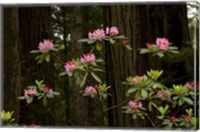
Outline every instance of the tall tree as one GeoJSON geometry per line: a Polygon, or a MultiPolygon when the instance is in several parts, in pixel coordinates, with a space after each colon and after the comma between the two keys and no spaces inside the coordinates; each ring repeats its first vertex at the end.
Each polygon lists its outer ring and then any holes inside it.
{"type": "MultiPolygon", "coordinates": [[[[21,72],[23,78],[22,83],[24,87],[34,83],[35,79],[40,80],[44,80],[45,84],[46,84],[51,87],[54,88],[54,65],[53,60],[49,63],[40,64],[38,65],[35,60],[35,56],[30,54],[29,51],[33,50],[38,48],[39,41],[43,41],[43,39],[52,39],[51,11],[51,7],[20,7],[19,10],[19,14],[20,34],[20,38],[21,44],[20,48],[21,58],[21,64],[22,68],[21,72]]],[[[52,107],[48,108],[44,108],[44,112],[36,112],[37,114],[33,114],[28,121],[24,121],[23,116],[24,118],[27,110],[31,110],[31,106],[23,105],[22,105],[21,120],[22,122],[43,124],[45,125],[49,125],[54,124],[54,115],[51,113],[54,113],[52,107]],[[41,118],[40,114],[45,114],[41,118]]],[[[32,106],[36,107],[34,110],[37,110],[37,105],[32,106]]]]}
{"type": "Polygon", "coordinates": [[[19,101],[16,97],[20,95],[21,83],[21,73],[20,71],[21,67],[20,63],[19,42],[19,32],[18,13],[18,8],[13,8],[5,7],[3,11],[4,11],[3,20],[3,24],[4,29],[3,36],[3,41],[4,45],[3,46],[4,52],[3,57],[4,55],[3,66],[3,109],[7,111],[14,111],[14,117],[18,123],[19,117],[20,108],[19,105],[19,101]]]}
{"type": "MultiPolygon", "coordinates": [[[[107,83],[112,87],[109,92],[113,95],[108,98],[108,107],[119,104],[126,99],[125,94],[126,88],[120,83],[123,81],[129,76],[139,74],[139,75],[144,74],[146,70],[150,70],[147,68],[153,68],[155,69],[161,67],[161,65],[158,60],[147,55],[139,55],[138,48],[145,47],[146,42],[154,43],[157,37],[166,37],[177,46],[180,48],[188,42],[189,38],[187,23],[187,19],[186,6],[183,2],[183,4],[163,5],[120,5],[108,6],[104,7],[105,25],[114,25],[118,27],[121,33],[126,35],[129,39],[129,43],[133,50],[132,51],[128,51],[119,47],[109,46],[111,45],[106,45],[106,63],[107,83]]],[[[129,122],[130,119],[125,116],[121,111],[121,107],[117,108],[109,111],[109,125],[114,126],[134,125],[135,127],[148,126],[148,122],[142,121],[131,121],[132,123],[129,122]]]]}

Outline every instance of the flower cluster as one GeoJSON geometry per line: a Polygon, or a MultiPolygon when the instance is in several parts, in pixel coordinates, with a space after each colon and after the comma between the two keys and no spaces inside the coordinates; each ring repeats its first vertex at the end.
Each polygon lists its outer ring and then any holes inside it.
{"type": "Polygon", "coordinates": [[[109,28],[108,26],[104,32],[104,29],[99,29],[101,28],[96,29],[92,32],[89,32],[88,34],[88,38],[92,40],[100,40],[100,42],[103,38],[104,40],[105,35],[116,36],[119,34],[119,31],[117,27],[113,26],[109,28]]]}
{"type": "MultiPolygon", "coordinates": [[[[181,117],[182,120],[186,122],[190,122],[192,117],[189,115],[184,115],[179,118],[180,119],[181,117]]],[[[174,122],[178,121],[175,115],[174,115],[170,117],[170,120],[173,122],[171,123],[176,123],[174,122]]],[[[180,121],[180,120],[179,119],[179,121],[180,121]]]]}
{"type": "Polygon", "coordinates": [[[53,89],[48,87],[49,86],[45,86],[43,90],[45,94],[46,93],[52,93],[53,91],[53,89]]]}
{"type": "Polygon", "coordinates": [[[147,76],[145,74],[141,76],[135,76],[132,80],[132,81],[136,86],[140,81],[144,81],[147,80],[147,76]]]}
{"type": "Polygon", "coordinates": [[[187,88],[192,90],[196,87],[197,89],[198,87],[198,83],[193,82],[195,81],[190,81],[191,82],[187,82],[185,85],[187,88]],[[195,86],[195,85],[196,85],[197,86],[195,86]]]}
{"type": "Polygon", "coordinates": [[[164,38],[157,38],[156,42],[156,46],[161,50],[165,50],[164,51],[168,50],[169,46],[169,42],[168,39],[164,38]]]}
{"type": "Polygon", "coordinates": [[[98,29],[100,28],[96,29],[92,32],[89,32],[88,34],[88,38],[94,40],[99,39],[97,40],[102,40],[105,36],[105,31],[102,29],[98,29]]]}
{"type": "Polygon", "coordinates": [[[128,103],[128,107],[132,109],[131,113],[132,112],[135,112],[139,109],[137,108],[142,108],[143,106],[142,102],[140,101],[133,100],[135,101],[130,100],[128,103]]]}
{"type": "Polygon", "coordinates": [[[117,27],[113,26],[109,28],[108,26],[106,29],[106,34],[110,34],[111,36],[115,36],[119,34],[119,31],[117,27]]]}
{"type": "Polygon", "coordinates": [[[158,90],[157,93],[157,97],[161,98],[165,97],[170,98],[171,94],[172,93],[168,90],[162,91],[163,90],[158,90]]]}
{"type": "MultiPolygon", "coordinates": [[[[168,50],[169,46],[169,42],[167,38],[157,38],[156,43],[156,47],[161,50],[166,51],[168,50]]],[[[148,43],[146,43],[147,48],[151,49],[152,48],[152,44],[148,43]]]]}
{"type": "Polygon", "coordinates": [[[24,90],[24,95],[25,99],[28,99],[30,96],[35,95],[38,93],[36,89],[34,88],[30,89],[24,90]]]}
{"type": "Polygon", "coordinates": [[[191,118],[192,117],[188,115],[184,115],[183,118],[185,122],[189,122],[191,118]]]}
{"type": "Polygon", "coordinates": [[[47,40],[42,41],[44,42],[40,42],[38,48],[40,52],[45,53],[43,52],[47,52],[55,47],[54,46],[54,45],[51,41],[47,40]]]}
{"type": "Polygon", "coordinates": [[[96,58],[94,54],[87,53],[85,54],[81,57],[81,62],[84,63],[88,63],[96,61],[96,58]]]}
{"type": "Polygon", "coordinates": [[[176,121],[176,116],[174,115],[170,117],[171,120],[174,124],[176,121]]]}
{"type": "Polygon", "coordinates": [[[87,86],[87,88],[86,86],[84,92],[88,94],[96,94],[97,93],[97,89],[96,91],[95,87],[91,86],[87,86]]]}
{"type": "Polygon", "coordinates": [[[123,39],[122,42],[122,44],[128,44],[128,39],[123,39]]]}
{"type": "Polygon", "coordinates": [[[167,38],[157,38],[155,44],[147,43],[146,42],[146,47],[148,48],[144,48],[140,49],[140,54],[151,53],[152,53],[153,56],[158,55],[156,56],[163,57],[164,55],[164,53],[169,53],[167,52],[175,53],[175,54],[179,53],[178,48],[179,47],[174,46],[170,46],[172,45],[167,38]]]}
{"type": "Polygon", "coordinates": [[[73,61],[68,61],[64,66],[66,73],[68,73],[70,71],[74,70],[78,65],[78,63],[73,61]]]}
{"type": "Polygon", "coordinates": [[[28,104],[32,103],[35,98],[40,99],[44,98],[43,99],[43,103],[45,107],[47,104],[47,100],[45,99],[50,98],[55,98],[53,97],[61,94],[58,92],[53,91],[53,89],[44,84],[43,85],[43,80],[39,81],[37,80],[35,81],[36,85],[31,85],[27,87],[28,88],[24,90],[24,92],[23,96],[19,96],[18,99],[22,100],[26,100],[27,104],[28,104]]]}

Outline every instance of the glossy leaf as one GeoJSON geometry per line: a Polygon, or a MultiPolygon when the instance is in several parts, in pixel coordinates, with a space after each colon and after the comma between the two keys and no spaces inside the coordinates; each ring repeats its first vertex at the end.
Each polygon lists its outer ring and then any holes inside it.
{"type": "Polygon", "coordinates": [[[101,79],[93,72],[91,72],[91,74],[96,81],[100,83],[102,83],[101,79]]]}
{"type": "Polygon", "coordinates": [[[88,74],[89,73],[85,73],[85,74],[81,82],[80,87],[83,87],[84,83],[85,84],[88,74]]]}

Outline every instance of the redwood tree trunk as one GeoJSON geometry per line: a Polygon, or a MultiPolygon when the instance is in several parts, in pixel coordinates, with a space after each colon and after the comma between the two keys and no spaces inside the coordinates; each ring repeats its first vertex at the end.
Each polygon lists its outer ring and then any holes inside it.
{"type": "Polygon", "coordinates": [[[19,104],[19,100],[16,98],[20,95],[21,83],[21,74],[20,70],[21,68],[20,64],[19,49],[19,32],[18,13],[18,8],[10,8],[6,7],[3,11],[4,11],[3,20],[3,28],[4,26],[3,33],[3,50],[4,54],[3,55],[4,57],[3,66],[3,109],[6,111],[14,111],[14,117],[17,123],[19,120],[19,111],[20,113],[19,104]]]}
{"type": "MultiPolygon", "coordinates": [[[[186,4],[180,4],[178,5],[117,5],[105,7],[104,6],[105,26],[115,26],[119,27],[120,34],[125,34],[129,39],[129,43],[133,50],[129,51],[120,47],[106,45],[106,64],[107,82],[111,87],[108,92],[112,94],[112,96],[108,96],[108,107],[118,104],[122,102],[126,99],[125,94],[126,88],[121,83],[126,80],[127,76],[141,75],[146,73],[146,70],[154,69],[158,69],[162,68],[161,62],[158,58],[154,58],[149,55],[139,55],[138,48],[146,47],[146,42],[155,43],[156,37],[166,37],[177,46],[180,48],[185,45],[189,38],[187,23],[186,4]]],[[[126,115],[122,113],[121,107],[117,108],[109,111],[108,116],[110,126],[132,126],[139,127],[146,126],[151,126],[147,120],[143,121],[138,120],[136,121],[132,120],[126,115]]]]}
{"type": "MultiPolygon", "coordinates": [[[[47,63],[37,64],[35,60],[36,55],[33,55],[29,53],[31,50],[38,49],[38,46],[39,42],[44,40],[45,39],[52,39],[52,34],[51,15],[51,11],[50,7],[20,7],[19,10],[20,27],[21,47],[20,46],[21,54],[22,76],[23,78],[22,83],[24,87],[25,87],[31,84],[34,84],[35,80],[44,80],[44,83],[54,89],[54,64],[52,59],[50,63],[47,63]]],[[[54,124],[54,110],[53,106],[50,101],[47,109],[42,107],[44,106],[38,106],[38,104],[34,105],[21,105],[23,110],[21,118],[22,123],[24,122],[29,123],[33,123],[43,125],[50,125],[54,124]],[[23,116],[26,116],[23,114],[27,114],[30,112],[25,112],[30,110],[34,110],[39,112],[34,112],[36,113],[29,117],[28,121],[23,120],[23,116]],[[38,109],[38,107],[42,108],[44,109],[42,111],[38,109]],[[38,114],[37,113],[43,114],[43,116],[42,116],[38,114]]]]}

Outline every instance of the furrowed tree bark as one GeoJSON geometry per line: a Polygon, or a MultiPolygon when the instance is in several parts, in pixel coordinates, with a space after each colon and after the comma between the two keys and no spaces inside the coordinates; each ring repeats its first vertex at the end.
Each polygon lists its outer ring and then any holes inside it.
{"type": "MultiPolygon", "coordinates": [[[[39,42],[44,40],[45,39],[52,39],[52,35],[51,14],[51,9],[48,7],[20,7],[19,10],[20,27],[21,45],[20,49],[22,64],[21,62],[22,68],[22,75],[23,79],[22,81],[23,87],[25,87],[31,84],[34,84],[36,79],[39,80],[44,80],[44,83],[48,86],[54,89],[54,63],[52,59],[50,63],[46,63],[38,64],[35,60],[36,55],[30,54],[29,52],[34,49],[38,49],[39,42]]],[[[54,124],[54,106],[50,103],[52,102],[48,102],[48,108],[44,108],[43,112],[44,116],[40,116],[36,114],[32,115],[31,119],[29,121],[25,121],[25,122],[36,123],[43,125],[49,125],[54,124]]],[[[38,105],[28,105],[28,106],[24,104],[25,106],[26,107],[22,107],[24,113],[21,113],[22,115],[21,121],[24,122],[23,118],[24,114],[29,114],[24,111],[28,110],[31,110],[31,107],[36,107],[35,110],[37,110],[38,105]]],[[[41,99],[40,102],[42,102],[41,99]]]]}
{"type": "Polygon", "coordinates": [[[3,109],[6,111],[14,111],[14,117],[16,122],[18,123],[19,119],[20,108],[19,105],[19,100],[16,98],[20,95],[21,83],[21,74],[20,69],[21,71],[20,59],[19,54],[20,56],[19,49],[19,32],[18,13],[18,8],[14,8],[7,7],[3,8],[4,13],[3,18],[3,45],[3,93],[3,109]]]}
{"type": "MultiPolygon", "coordinates": [[[[114,46],[106,45],[106,51],[105,55],[106,61],[106,70],[107,84],[111,86],[108,92],[112,94],[112,96],[108,96],[108,107],[110,107],[119,104],[128,97],[125,97],[126,87],[121,84],[128,76],[141,75],[146,73],[146,70],[155,69],[159,69],[166,68],[165,63],[160,63],[162,62],[159,58],[151,57],[151,55],[139,55],[138,48],[146,47],[146,42],[155,43],[157,37],[165,37],[176,46],[180,48],[186,45],[189,39],[189,36],[187,24],[187,18],[186,7],[185,3],[181,4],[151,5],[121,5],[105,6],[104,9],[105,22],[105,26],[115,26],[119,27],[120,34],[124,34],[129,38],[129,43],[133,50],[129,51],[120,47],[114,46]]],[[[109,126],[122,126],[147,127],[152,125],[147,121],[137,120],[137,121],[130,119],[130,115],[126,115],[122,113],[121,107],[116,108],[108,111],[109,126]]],[[[152,118],[156,121],[156,117],[152,117],[154,113],[151,114],[152,118]]]]}

